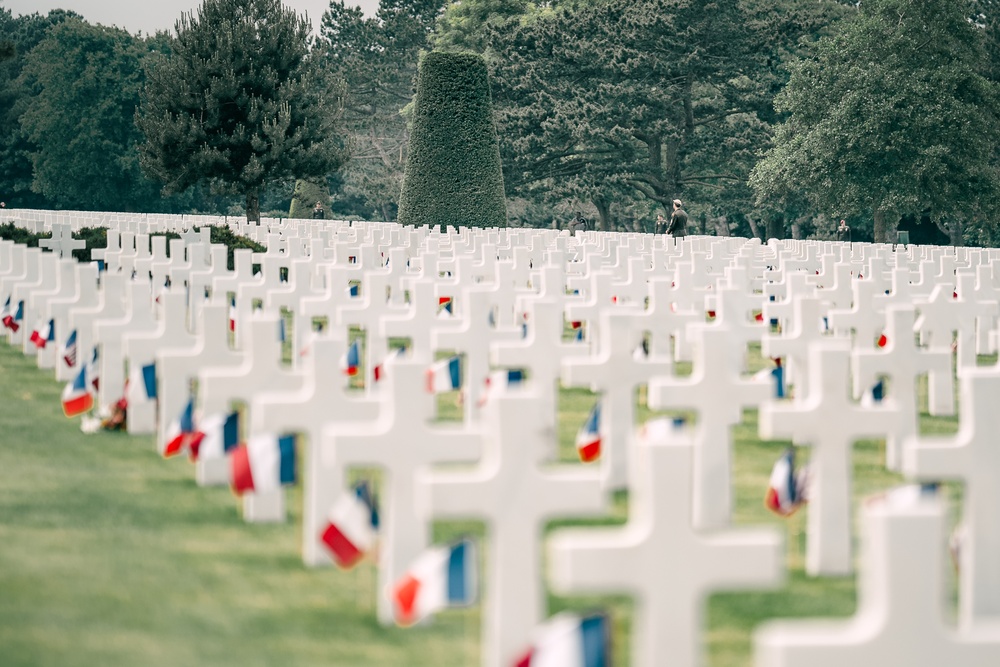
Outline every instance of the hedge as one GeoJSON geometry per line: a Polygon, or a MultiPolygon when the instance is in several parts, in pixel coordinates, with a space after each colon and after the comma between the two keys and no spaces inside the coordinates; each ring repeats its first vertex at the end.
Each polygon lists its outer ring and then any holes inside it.
{"type": "Polygon", "coordinates": [[[422,60],[419,67],[411,137],[399,208],[399,223],[414,225],[444,225],[480,227],[506,227],[506,207],[498,141],[492,114],[492,103],[486,64],[480,55],[469,53],[430,52],[422,60]]]}

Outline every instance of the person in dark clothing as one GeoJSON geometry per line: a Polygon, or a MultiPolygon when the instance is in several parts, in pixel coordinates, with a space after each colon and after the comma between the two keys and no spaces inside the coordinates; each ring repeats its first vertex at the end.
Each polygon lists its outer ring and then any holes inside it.
{"type": "Polygon", "coordinates": [[[673,210],[669,225],[666,232],[672,236],[678,238],[686,236],[686,230],[688,219],[687,213],[683,210],[681,200],[675,199],[673,202],[673,210]]]}
{"type": "Polygon", "coordinates": [[[847,225],[845,220],[842,219],[837,229],[837,240],[840,242],[844,242],[851,243],[851,228],[847,225]]]}
{"type": "Polygon", "coordinates": [[[320,202],[316,202],[316,203],[312,212],[312,219],[321,219],[325,218],[325,210],[320,202]]]}
{"type": "Polygon", "coordinates": [[[587,231],[589,227],[587,220],[583,217],[579,210],[569,224],[569,229],[574,232],[578,230],[587,231]]]}
{"type": "Polygon", "coordinates": [[[658,214],[655,225],[655,230],[654,230],[656,234],[665,234],[668,227],[668,221],[663,214],[658,214]]]}

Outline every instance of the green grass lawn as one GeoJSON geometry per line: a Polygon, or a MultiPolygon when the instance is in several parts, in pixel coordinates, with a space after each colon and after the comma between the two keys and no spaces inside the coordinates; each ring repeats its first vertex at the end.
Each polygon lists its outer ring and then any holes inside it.
{"type": "MultiPolygon", "coordinates": [[[[244,524],[229,489],[195,487],[192,466],[185,460],[162,461],[155,453],[153,439],[113,433],[81,435],[78,421],[62,417],[59,399],[61,385],[14,349],[0,343],[0,575],[0,666],[184,665],[463,666],[478,664],[479,609],[443,612],[432,624],[412,629],[382,628],[374,620],[375,575],[369,562],[350,572],[305,569],[299,558],[300,492],[290,489],[291,521],[280,526],[244,524]]],[[[787,536],[788,581],[782,589],[770,592],[713,595],[705,604],[705,645],[711,666],[749,665],[751,630],[764,619],[780,617],[853,614],[855,603],[854,579],[810,579],[804,575],[804,511],[786,520],[771,515],[761,504],[771,466],[787,443],[760,441],[756,436],[756,413],[748,410],[735,430],[735,522],[740,525],[766,524],[779,527],[787,536]]],[[[615,665],[627,665],[631,606],[628,598],[551,598],[550,610],[603,608],[612,615],[615,665]]],[[[855,495],[867,495],[899,481],[883,469],[881,442],[860,442],[855,448],[855,495]]],[[[575,389],[561,392],[560,458],[574,461],[574,436],[595,399],[588,391],[575,389]]],[[[443,541],[464,533],[483,534],[483,526],[473,523],[437,523],[434,537],[443,541]]],[[[957,420],[922,416],[923,432],[955,432],[957,420]]],[[[623,523],[627,515],[627,496],[617,495],[610,515],[592,523],[623,523]]],[[[453,395],[441,397],[443,419],[461,415],[453,395]]],[[[640,419],[651,415],[641,406],[640,419]]]]}

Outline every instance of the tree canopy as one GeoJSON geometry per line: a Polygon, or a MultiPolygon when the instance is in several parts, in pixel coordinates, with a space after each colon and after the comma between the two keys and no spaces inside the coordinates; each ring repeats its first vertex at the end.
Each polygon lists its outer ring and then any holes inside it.
{"type": "Polygon", "coordinates": [[[182,191],[198,183],[207,183],[218,191],[244,193],[248,220],[258,220],[260,190],[278,178],[322,178],[341,164],[346,156],[339,126],[342,91],[337,81],[323,70],[320,60],[310,56],[310,23],[276,0],[205,0],[196,13],[185,14],[176,25],[176,37],[170,42],[170,51],[152,64],[135,120],[146,138],[140,153],[143,169],[163,183],[168,191],[182,191]]]}
{"type": "Polygon", "coordinates": [[[775,130],[774,144],[754,170],[751,181],[761,203],[804,196],[815,206],[843,214],[859,211],[873,215],[875,241],[893,240],[894,221],[901,214],[931,210],[939,220],[944,217],[953,242],[960,242],[962,223],[995,211],[1000,187],[997,170],[998,88],[982,73],[985,56],[982,30],[968,20],[967,7],[952,0],[866,0],[840,33],[817,43],[815,54],[792,65],[789,83],[775,98],[776,109],[788,117],[775,130]]]}

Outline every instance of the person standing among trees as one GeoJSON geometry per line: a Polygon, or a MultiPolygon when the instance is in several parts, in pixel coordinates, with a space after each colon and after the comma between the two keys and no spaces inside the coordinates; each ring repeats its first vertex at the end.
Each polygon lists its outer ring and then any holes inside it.
{"type": "Polygon", "coordinates": [[[682,202],[678,199],[673,199],[673,210],[668,228],[665,232],[675,238],[680,238],[686,236],[686,229],[688,220],[688,216],[682,207],[682,202]]]}
{"type": "Polygon", "coordinates": [[[663,214],[658,214],[656,219],[655,226],[654,230],[656,234],[665,234],[668,226],[668,222],[663,214]]]}
{"type": "Polygon", "coordinates": [[[312,219],[323,219],[325,216],[325,211],[321,203],[317,201],[312,212],[312,219]]]}
{"type": "Polygon", "coordinates": [[[575,217],[569,222],[569,229],[574,232],[578,230],[586,231],[589,227],[587,220],[582,216],[581,212],[577,211],[575,217]]]}
{"type": "Polygon", "coordinates": [[[842,219],[836,231],[837,233],[837,241],[851,243],[851,228],[846,224],[846,220],[842,219]]]}

